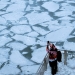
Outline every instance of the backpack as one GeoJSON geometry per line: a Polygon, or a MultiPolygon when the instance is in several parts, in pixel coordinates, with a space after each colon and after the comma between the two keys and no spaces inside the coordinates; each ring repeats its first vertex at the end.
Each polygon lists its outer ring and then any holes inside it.
{"type": "Polygon", "coordinates": [[[57,61],[60,62],[62,61],[62,55],[61,51],[57,51],[57,61]]]}

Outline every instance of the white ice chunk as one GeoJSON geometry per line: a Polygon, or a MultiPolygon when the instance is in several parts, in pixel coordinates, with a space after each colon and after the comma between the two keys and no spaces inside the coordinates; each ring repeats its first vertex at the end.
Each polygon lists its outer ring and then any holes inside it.
{"type": "Polygon", "coordinates": [[[30,26],[26,25],[18,25],[20,26],[15,26],[11,27],[10,31],[11,31],[18,34],[23,34],[27,32],[31,32],[31,30],[30,26]]]}
{"type": "MultiPolygon", "coordinates": [[[[6,11],[8,11],[9,12],[10,11],[14,12],[18,11],[16,12],[23,11],[24,11],[24,8],[26,8],[25,1],[21,0],[23,1],[21,1],[18,3],[11,4],[7,9],[6,11]]],[[[16,1],[15,0],[15,2],[16,2],[16,1]]]]}
{"type": "Polygon", "coordinates": [[[62,6],[60,10],[70,11],[73,12],[75,8],[75,7],[67,3],[62,3],[61,6],[62,6]]]}
{"type": "Polygon", "coordinates": [[[26,35],[32,37],[37,37],[39,34],[36,32],[34,31],[29,33],[26,35]]]}
{"type": "MultiPolygon", "coordinates": [[[[1,55],[6,58],[8,58],[9,53],[7,53],[11,50],[8,48],[0,48],[0,55],[1,55]]],[[[0,60],[1,62],[2,57],[0,60]]]]}
{"type": "Polygon", "coordinates": [[[25,17],[21,17],[17,22],[20,24],[28,24],[28,22],[26,18],[25,17]]]}
{"type": "Polygon", "coordinates": [[[6,22],[5,18],[1,17],[0,18],[0,24],[6,24],[6,22]]]}
{"type": "Polygon", "coordinates": [[[0,75],[14,75],[19,74],[20,70],[17,68],[18,67],[13,64],[6,64],[8,65],[4,65],[0,71],[0,75]]]}
{"type": "Polygon", "coordinates": [[[8,5],[9,4],[11,3],[7,2],[0,1],[0,9],[2,9],[8,5]]]}
{"type": "Polygon", "coordinates": [[[73,26],[73,25],[72,22],[71,24],[69,20],[65,21],[67,20],[62,20],[60,24],[60,25],[65,26],[73,26]]]}
{"type": "Polygon", "coordinates": [[[72,24],[75,28],[75,20],[72,24]]]}
{"type": "Polygon", "coordinates": [[[31,7],[29,4],[26,9],[26,11],[34,10],[35,11],[39,11],[40,10],[40,6],[31,7]]]}
{"type": "Polygon", "coordinates": [[[37,13],[33,12],[31,13],[26,15],[26,16],[28,19],[30,24],[32,25],[40,23],[47,21],[50,21],[52,19],[48,14],[47,12],[37,13]]]}
{"type": "Polygon", "coordinates": [[[0,55],[0,63],[7,62],[5,61],[9,60],[2,55],[0,55]]]}
{"type": "Polygon", "coordinates": [[[65,21],[70,20],[74,20],[74,18],[68,16],[62,17],[57,20],[67,20],[65,21]]]}
{"type": "Polygon", "coordinates": [[[41,6],[43,7],[49,11],[52,12],[54,12],[59,9],[59,4],[58,4],[54,2],[53,2],[49,1],[51,2],[46,2],[41,6]]]}
{"type": "Polygon", "coordinates": [[[68,27],[65,27],[61,29],[50,33],[46,35],[45,39],[47,40],[54,41],[65,41],[71,32],[74,28],[72,27],[66,26],[68,27]]]}
{"type": "Polygon", "coordinates": [[[49,31],[55,31],[59,29],[63,28],[63,26],[57,25],[51,25],[51,24],[47,27],[51,30],[49,31]]]}
{"type": "Polygon", "coordinates": [[[33,26],[31,27],[37,32],[42,35],[44,35],[50,32],[51,31],[44,31],[46,30],[39,27],[33,26]]]}
{"type": "Polygon", "coordinates": [[[4,36],[0,36],[0,47],[3,46],[10,41],[11,41],[13,40],[9,38],[4,36]]]}
{"type": "Polygon", "coordinates": [[[75,45],[74,47],[75,43],[73,42],[69,42],[68,41],[64,42],[64,46],[63,44],[64,49],[68,50],[75,51],[75,45]]]}
{"type": "Polygon", "coordinates": [[[32,53],[32,58],[30,59],[38,63],[41,63],[45,56],[47,52],[46,53],[46,48],[44,47],[37,49],[32,53]],[[38,53],[39,53],[39,54],[38,55],[38,53]],[[39,58],[40,58],[40,59],[39,60],[39,58]]]}
{"type": "Polygon", "coordinates": [[[0,35],[4,35],[5,33],[5,35],[9,33],[9,30],[4,30],[0,32],[0,35]]]}
{"type": "Polygon", "coordinates": [[[10,56],[10,60],[17,65],[23,66],[24,65],[32,65],[33,63],[27,59],[18,51],[12,51],[12,54],[10,56]]]}
{"type": "Polygon", "coordinates": [[[17,42],[13,42],[6,45],[9,47],[14,49],[12,50],[22,50],[27,47],[27,46],[21,43],[17,42]]]}
{"type": "Polygon", "coordinates": [[[7,20],[13,21],[14,19],[16,21],[20,19],[18,18],[21,18],[24,14],[24,13],[20,11],[21,12],[14,12],[7,14],[1,16],[3,17],[7,20]]]}
{"type": "Polygon", "coordinates": [[[6,26],[0,26],[0,31],[6,28],[6,26]]]}
{"type": "Polygon", "coordinates": [[[18,41],[22,41],[24,44],[29,45],[35,45],[36,43],[36,39],[34,38],[22,35],[16,35],[13,37],[11,37],[18,41]]]}
{"type": "Polygon", "coordinates": [[[31,74],[36,73],[39,67],[39,65],[33,65],[31,66],[24,66],[21,68],[23,72],[23,74],[31,74]]]}
{"type": "Polygon", "coordinates": [[[65,0],[51,0],[57,2],[61,2],[65,0]]]}
{"type": "Polygon", "coordinates": [[[22,52],[22,54],[27,54],[29,52],[22,52]]]}
{"type": "Polygon", "coordinates": [[[72,11],[58,11],[60,12],[55,12],[55,16],[61,17],[65,16],[72,15],[72,11]]]}

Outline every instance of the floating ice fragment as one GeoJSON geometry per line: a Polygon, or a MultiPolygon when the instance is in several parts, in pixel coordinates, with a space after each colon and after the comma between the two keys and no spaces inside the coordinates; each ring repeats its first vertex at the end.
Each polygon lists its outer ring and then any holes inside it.
{"type": "Polygon", "coordinates": [[[45,21],[49,21],[53,18],[49,16],[47,12],[37,13],[33,12],[31,13],[26,15],[26,16],[28,19],[29,20],[29,24],[33,25],[45,22],[45,21]]]}
{"type": "Polygon", "coordinates": [[[14,26],[9,30],[11,31],[18,34],[23,34],[27,32],[31,32],[31,30],[30,26],[26,25],[20,25],[18,26],[14,26]]]}
{"type": "Polygon", "coordinates": [[[51,2],[46,2],[41,6],[43,7],[49,11],[52,12],[54,12],[59,9],[59,4],[58,4],[54,2],[53,2],[49,1],[51,2]]]}

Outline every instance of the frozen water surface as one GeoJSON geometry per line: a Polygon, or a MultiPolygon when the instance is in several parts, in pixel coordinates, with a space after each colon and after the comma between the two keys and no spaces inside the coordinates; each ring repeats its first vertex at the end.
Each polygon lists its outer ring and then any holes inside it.
{"type": "MultiPolygon", "coordinates": [[[[22,75],[27,74],[36,73],[37,70],[44,57],[46,53],[45,46],[46,46],[46,42],[49,40],[55,44],[58,44],[57,47],[61,49],[62,47],[67,50],[74,50],[75,49],[74,45],[75,41],[74,42],[75,34],[75,20],[74,22],[75,16],[75,1],[73,0],[35,0],[37,1],[33,0],[0,0],[0,75],[13,75],[20,74],[22,75]],[[63,45],[62,46],[58,45],[61,44],[62,41],[63,43],[63,45]]],[[[75,65],[71,62],[75,60],[75,59],[71,60],[73,59],[69,60],[68,61],[68,66],[64,66],[63,63],[58,63],[59,67],[58,73],[55,75],[75,75],[75,69],[74,71],[75,65]],[[70,67],[72,68],[69,68],[70,67]]],[[[50,66],[48,70],[46,73],[46,75],[49,75],[50,73],[50,66]]]]}

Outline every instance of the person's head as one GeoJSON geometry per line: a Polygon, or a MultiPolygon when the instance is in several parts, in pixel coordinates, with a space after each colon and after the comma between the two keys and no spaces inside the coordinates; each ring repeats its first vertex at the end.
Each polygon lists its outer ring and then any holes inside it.
{"type": "Polygon", "coordinates": [[[47,44],[49,44],[49,41],[47,41],[47,44]]]}
{"type": "Polygon", "coordinates": [[[50,47],[53,48],[56,46],[54,44],[50,44],[50,47]]]}

